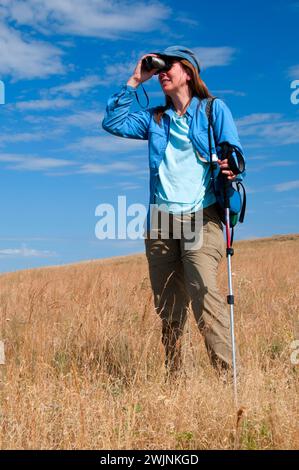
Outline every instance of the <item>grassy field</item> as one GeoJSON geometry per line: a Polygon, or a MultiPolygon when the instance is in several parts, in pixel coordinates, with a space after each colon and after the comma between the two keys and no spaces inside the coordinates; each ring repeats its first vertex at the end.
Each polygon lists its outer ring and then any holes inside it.
{"type": "MultiPolygon", "coordinates": [[[[0,448],[5,449],[292,449],[299,447],[298,410],[298,390],[299,366],[291,363],[291,342],[298,338],[299,234],[235,243],[235,255],[233,259],[233,277],[236,302],[235,310],[236,332],[242,363],[242,372],[239,390],[239,411],[234,407],[231,387],[220,383],[209,363],[202,339],[191,314],[187,323],[183,340],[185,375],[171,386],[165,382],[163,349],[160,343],[160,321],[154,311],[145,255],[140,255],[11,273],[0,276],[0,338],[5,342],[6,364],[0,367],[0,426],[0,448]]],[[[219,269],[219,283],[223,296],[227,294],[226,260],[219,269]]]]}

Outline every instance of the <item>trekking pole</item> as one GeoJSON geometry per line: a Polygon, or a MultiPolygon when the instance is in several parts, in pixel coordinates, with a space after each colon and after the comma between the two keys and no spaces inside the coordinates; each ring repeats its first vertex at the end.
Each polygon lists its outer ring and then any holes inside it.
{"type": "MultiPolygon", "coordinates": [[[[235,254],[232,245],[232,233],[230,225],[230,206],[229,189],[231,189],[231,182],[222,174],[224,205],[224,217],[226,233],[226,251],[228,275],[228,286],[229,292],[226,299],[230,309],[230,328],[232,351],[233,381],[235,406],[238,406],[237,385],[236,349],[235,344],[234,321],[234,298],[232,284],[231,257],[235,254]]],[[[229,142],[225,141],[219,144],[222,148],[222,160],[227,159],[231,168],[236,175],[245,171],[245,161],[242,154],[236,146],[232,146],[229,142]],[[237,162],[232,158],[232,153],[234,150],[237,162]]],[[[213,122],[213,103],[217,97],[208,99],[206,108],[206,114],[208,118],[208,138],[212,186],[213,184],[215,194],[217,193],[216,189],[214,172],[215,166],[213,162],[212,144],[213,122]]],[[[243,222],[246,204],[246,197],[244,187],[243,188],[244,203],[239,216],[239,221],[243,222]]],[[[214,140],[216,143],[216,139],[214,135],[214,140]]]]}
{"type": "MultiPolygon", "coordinates": [[[[236,355],[235,341],[234,324],[234,299],[232,283],[231,256],[232,258],[234,251],[231,245],[231,239],[230,216],[230,204],[228,192],[230,184],[229,180],[223,175],[224,204],[225,216],[226,242],[226,255],[227,259],[228,281],[228,288],[229,292],[227,298],[227,302],[229,306],[230,310],[230,331],[231,335],[232,355],[233,376],[234,398],[236,407],[238,403],[237,388],[237,378],[236,355]]],[[[223,148],[225,155],[225,148],[223,148]]]]}

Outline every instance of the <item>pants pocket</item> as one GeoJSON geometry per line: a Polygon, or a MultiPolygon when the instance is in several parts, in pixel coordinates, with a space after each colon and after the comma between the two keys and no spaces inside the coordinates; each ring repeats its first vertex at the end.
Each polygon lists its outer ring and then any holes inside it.
{"type": "Polygon", "coordinates": [[[204,226],[207,222],[211,222],[216,225],[222,230],[222,224],[220,216],[218,212],[217,205],[218,204],[214,204],[210,206],[209,206],[206,208],[204,208],[203,215],[203,220],[204,226]]]}
{"type": "Polygon", "coordinates": [[[225,243],[223,233],[222,225],[220,226],[212,220],[207,222],[207,233],[206,231],[203,247],[204,251],[213,255],[217,259],[218,263],[225,254],[225,243]]]}

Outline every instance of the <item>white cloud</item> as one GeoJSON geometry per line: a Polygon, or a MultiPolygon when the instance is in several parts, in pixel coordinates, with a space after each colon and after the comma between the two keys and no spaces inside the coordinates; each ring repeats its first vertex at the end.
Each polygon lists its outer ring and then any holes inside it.
{"type": "Polygon", "coordinates": [[[284,167],[289,166],[298,165],[299,163],[298,161],[284,160],[279,160],[277,161],[268,162],[267,165],[268,166],[270,167],[274,166],[279,167],[284,167]]]}
{"type": "Polygon", "coordinates": [[[248,147],[252,147],[265,146],[270,144],[272,146],[279,146],[299,143],[299,121],[284,120],[282,114],[276,113],[262,113],[260,114],[252,114],[236,120],[236,123],[240,136],[245,137],[245,136],[254,138],[254,142],[245,145],[248,147]]]}
{"type": "Polygon", "coordinates": [[[299,180],[296,180],[287,182],[283,183],[280,183],[274,186],[275,191],[280,192],[288,191],[292,190],[297,189],[299,188],[299,180]]]}
{"type": "Polygon", "coordinates": [[[46,158],[29,156],[25,155],[15,154],[0,153],[0,162],[3,162],[7,164],[6,168],[16,170],[39,171],[44,171],[49,169],[58,168],[74,165],[74,162],[67,160],[51,158],[44,157],[46,158]]]}
{"type": "Polygon", "coordinates": [[[26,159],[14,166],[10,167],[11,169],[20,170],[35,171],[39,171],[43,170],[44,171],[49,169],[65,167],[73,164],[74,163],[66,160],[51,158],[35,158],[31,157],[26,159]]]}
{"type": "Polygon", "coordinates": [[[91,128],[95,127],[98,128],[103,118],[104,114],[103,112],[89,111],[81,111],[67,116],[53,117],[50,118],[51,121],[62,126],[71,126],[83,128],[91,128]]]}
{"type": "MultiPolygon", "coordinates": [[[[171,9],[158,1],[152,3],[135,1],[99,0],[90,0],[86,3],[79,0],[1,0],[0,11],[0,74],[12,76],[13,80],[43,78],[56,74],[64,74],[67,68],[62,62],[63,49],[74,45],[72,41],[58,41],[56,46],[40,40],[36,40],[35,35],[37,31],[47,37],[53,34],[81,36],[110,39],[125,38],[126,33],[141,33],[163,29],[164,21],[170,17],[171,9]],[[19,29],[15,26],[31,26],[30,33],[19,29]]],[[[76,93],[80,93],[81,87],[89,86],[88,79],[86,83],[77,84],[72,83],[63,90],[77,97],[76,93]]],[[[97,83],[108,84],[104,79],[97,83]]]]}
{"type": "Polygon", "coordinates": [[[42,111],[52,109],[61,109],[66,108],[73,104],[73,100],[71,100],[58,98],[56,99],[45,99],[35,100],[21,101],[16,103],[15,106],[18,109],[22,111],[42,111]]]}
{"type": "Polygon", "coordinates": [[[124,191],[133,190],[139,189],[143,187],[141,186],[131,182],[120,182],[119,185],[124,191]]]}
{"type": "Polygon", "coordinates": [[[106,164],[102,164],[90,163],[82,165],[80,170],[77,172],[81,173],[85,173],[102,174],[106,173],[123,172],[131,172],[136,170],[137,168],[136,166],[128,162],[114,162],[116,163],[106,164]]]}
{"type": "Polygon", "coordinates": [[[202,69],[206,69],[211,67],[228,65],[232,62],[237,51],[231,47],[224,46],[222,47],[198,47],[192,48],[196,55],[200,63],[202,69]]]}
{"type": "Polygon", "coordinates": [[[253,158],[249,157],[248,165],[248,169],[250,174],[264,171],[266,169],[270,169],[274,167],[288,167],[292,166],[297,165],[299,164],[296,160],[273,160],[273,157],[266,162],[265,162],[260,165],[252,162],[253,158]]]}
{"type": "Polygon", "coordinates": [[[93,37],[114,39],[127,32],[146,32],[156,30],[163,26],[163,21],[167,19],[171,12],[170,8],[157,1],[152,3],[141,2],[106,0],[91,0],[83,2],[80,0],[28,0],[24,1],[20,0],[11,0],[3,2],[6,8],[6,13],[10,19],[15,21],[19,24],[33,26],[44,34],[51,32],[62,34],[70,34],[93,37]]]}
{"type": "Polygon", "coordinates": [[[21,36],[20,32],[12,29],[0,21],[0,71],[1,75],[11,75],[14,80],[40,78],[44,78],[54,74],[60,74],[64,73],[65,69],[61,61],[62,52],[57,48],[47,43],[35,40],[28,36],[26,38],[21,36]]]}
{"type": "Polygon", "coordinates": [[[250,156],[250,162],[253,161],[264,161],[269,159],[269,156],[267,155],[253,155],[255,156],[250,156]]]}
{"type": "Polygon", "coordinates": [[[279,113],[256,113],[254,114],[248,115],[236,120],[236,125],[237,123],[238,127],[253,125],[267,122],[271,122],[279,119],[283,116],[279,113]]]}
{"type": "Polygon", "coordinates": [[[283,204],[278,207],[281,209],[287,208],[285,209],[294,208],[299,208],[299,203],[296,203],[292,204],[283,204]]]}
{"type": "Polygon", "coordinates": [[[118,137],[106,135],[100,135],[98,136],[92,136],[84,137],[75,143],[68,146],[68,150],[69,149],[92,151],[98,152],[102,154],[103,152],[107,153],[111,153],[115,155],[122,153],[126,153],[134,151],[145,150],[147,143],[144,141],[136,139],[126,139],[118,137]]]}
{"type": "Polygon", "coordinates": [[[30,248],[29,248],[25,245],[24,245],[20,248],[14,248],[0,249],[0,257],[3,258],[9,258],[14,257],[12,258],[37,257],[44,258],[53,257],[57,256],[57,253],[53,251],[43,250],[38,250],[30,248]]]}
{"type": "Polygon", "coordinates": [[[44,140],[55,140],[63,135],[65,131],[63,128],[59,127],[49,130],[49,126],[47,126],[47,131],[33,130],[30,132],[15,133],[13,128],[0,135],[0,146],[11,143],[21,143],[36,142],[44,140]]]}
{"type": "Polygon", "coordinates": [[[185,12],[181,11],[177,11],[176,14],[175,21],[184,24],[188,26],[186,27],[198,27],[199,23],[198,21],[187,16],[185,12]]]}
{"type": "Polygon", "coordinates": [[[47,116],[25,115],[24,120],[33,124],[47,124],[52,123],[56,125],[61,129],[69,127],[78,127],[82,129],[96,129],[97,131],[103,118],[104,114],[103,112],[91,111],[79,111],[69,115],[53,116],[47,116]]]}
{"type": "Polygon", "coordinates": [[[246,93],[241,91],[230,89],[222,89],[218,90],[213,90],[213,93],[216,95],[227,95],[242,96],[246,96],[246,93]]]}
{"type": "Polygon", "coordinates": [[[28,142],[39,141],[45,138],[45,133],[39,132],[34,133],[22,132],[24,133],[18,133],[16,134],[12,133],[8,133],[1,135],[0,136],[0,145],[2,145],[8,143],[28,142]]]}
{"type": "Polygon", "coordinates": [[[270,144],[274,146],[278,146],[299,143],[299,122],[295,121],[284,121],[282,122],[264,125],[257,129],[256,128],[257,133],[253,129],[253,135],[259,136],[263,142],[270,144]]]}
{"type": "Polygon", "coordinates": [[[78,81],[69,82],[69,83],[51,88],[49,91],[50,93],[55,94],[59,93],[71,95],[73,97],[77,97],[81,94],[100,85],[106,85],[109,83],[108,80],[103,80],[99,77],[95,75],[91,75],[82,79],[78,81]]]}
{"type": "MultiPolygon", "coordinates": [[[[130,74],[132,74],[135,68],[137,63],[137,59],[125,62],[120,61],[116,63],[114,63],[105,67],[105,73],[106,81],[108,84],[112,82],[117,83],[121,83],[128,80],[130,74]]],[[[142,55],[144,54],[140,54],[140,58],[142,55]]]]}
{"type": "Polygon", "coordinates": [[[299,80],[299,64],[292,66],[288,68],[287,73],[287,74],[290,79],[299,80]]]}
{"type": "Polygon", "coordinates": [[[50,170],[66,169],[66,171],[62,173],[63,175],[86,174],[109,174],[134,172],[134,174],[138,173],[138,167],[133,163],[126,161],[117,161],[110,163],[82,163],[82,161],[74,161],[45,157],[38,157],[27,155],[4,153],[0,153],[0,163],[5,164],[5,168],[10,170],[25,171],[39,171],[43,172],[47,171],[47,174],[51,174],[53,176],[59,176],[61,173],[49,173],[50,170]]]}

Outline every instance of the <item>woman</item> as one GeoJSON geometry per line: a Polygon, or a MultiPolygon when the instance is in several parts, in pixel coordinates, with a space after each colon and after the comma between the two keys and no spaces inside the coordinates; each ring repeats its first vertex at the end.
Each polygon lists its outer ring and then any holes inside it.
{"type": "MultiPolygon", "coordinates": [[[[150,192],[150,205],[154,204],[160,214],[168,213],[170,221],[169,236],[163,236],[160,221],[158,227],[158,237],[152,237],[152,211],[148,212],[145,246],[154,298],[155,308],[162,321],[162,341],[165,348],[167,372],[174,373],[181,368],[181,349],[180,342],[190,303],[198,326],[204,337],[210,360],[217,370],[229,370],[231,366],[231,344],[228,312],[224,301],[218,292],[216,279],[218,265],[225,252],[221,221],[215,205],[216,200],[211,182],[211,170],[209,162],[208,125],[206,110],[207,100],[211,95],[200,76],[200,67],[195,55],[191,50],[181,46],[172,46],[159,53],[147,54],[141,58],[126,85],[109,99],[102,126],[105,130],[115,135],[130,138],[149,140],[150,192]],[[159,81],[166,98],[165,106],[129,113],[137,87],[159,72],[159,81]],[[203,218],[203,231],[202,245],[196,249],[188,247],[185,237],[174,237],[174,223],[193,222],[198,214],[203,218]],[[168,71],[145,70],[141,61],[149,55],[167,58],[171,66],[168,71]]],[[[242,150],[232,115],[223,101],[216,98],[212,112],[213,128],[212,145],[213,153],[221,157],[220,143],[226,141],[242,150]]],[[[218,158],[218,169],[231,181],[237,178],[230,169],[227,161],[218,158]]]]}

